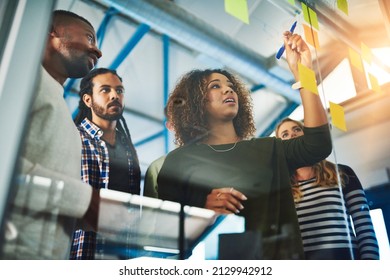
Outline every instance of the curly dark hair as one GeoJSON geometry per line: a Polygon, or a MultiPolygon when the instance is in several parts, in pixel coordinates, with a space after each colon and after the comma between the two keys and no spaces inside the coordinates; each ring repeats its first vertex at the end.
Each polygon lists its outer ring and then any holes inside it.
{"type": "Polygon", "coordinates": [[[207,88],[207,78],[214,73],[219,73],[225,76],[232,82],[234,91],[238,94],[239,111],[233,121],[234,127],[236,132],[239,137],[245,139],[253,136],[255,132],[255,128],[252,111],[252,101],[250,92],[241,80],[235,75],[223,69],[207,69],[205,70],[193,70],[183,75],[170,95],[167,103],[168,111],[171,116],[175,132],[176,144],[182,146],[193,143],[197,143],[205,141],[208,137],[209,133],[209,125],[206,118],[207,88]]]}

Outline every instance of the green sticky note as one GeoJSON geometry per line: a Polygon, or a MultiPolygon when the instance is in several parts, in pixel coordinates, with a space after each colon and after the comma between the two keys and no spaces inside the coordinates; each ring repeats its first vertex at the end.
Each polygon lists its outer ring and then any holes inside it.
{"type": "Polygon", "coordinates": [[[301,84],[302,87],[312,92],[313,93],[318,95],[318,90],[316,82],[315,73],[314,71],[309,68],[308,68],[300,63],[298,63],[298,67],[299,77],[301,84]]]}
{"type": "Polygon", "coordinates": [[[294,6],[295,6],[295,0],[288,0],[288,4],[289,3],[294,6]]]}
{"type": "Polygon", "coordinates": [[[318,22],[317,15],[314,11],[305,4],[303,2],[301,3],[303,15],[304,16],[304,20],[318,30],[319,30],[319,26],[318,22]]]}
{"type": "Polygon", "coordinates": [[[333,125],[341,130],[346,131],[347,131],[346,123],[345,119],[345,115],[343,107],[340,105],[335,103],[329,102],[330,106],[330,108],[329,106],[332,122],[333,125]]]}
{"type": "Polygon", "coordinates": [[[249,18],[247,0],[225,0],[225,11],[231,15],[237,18],[247,24],[249,24],[249,18]]]}
{"type": "Polygon", "coordinates": [[[345,13],[347,16],[348,14],[348,1],[346,0],[337,0],[337,5],[338,9],[345,13]]]}

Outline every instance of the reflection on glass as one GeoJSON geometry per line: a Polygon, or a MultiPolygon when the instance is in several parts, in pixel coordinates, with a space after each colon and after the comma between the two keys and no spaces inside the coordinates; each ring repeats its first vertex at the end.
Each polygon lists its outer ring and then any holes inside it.
{"type": "Polygon", "coordinates": [[[55,233],[60,230],[57,223],[62,198],[62,191],[65,184],[61,181],[56,181],[49,178],[37,176],[25,176],[19,175],[16,187],[19,191],[12,205],[12,210],[6,222],[5,239],[3,246],[3,256],[8,259],[28,258],[29,259],[52,259],[58,246],[62,248],[62,244],[58,244],[55,239],[55,233]],[[30,244],[27,246],[20,246],[20,244],[30,244]]]}
{"type": "Polygon", "coordinates": [[[389,238],[388,233],[387,233],[384,219],[383,214],[381,209],[374,209],[370,211],[370,214],[373,222],[376,234],[379,245],[380,259],[383,260],[390,260],[390,251],[389,238]]]}
{"type": "Polygon", "coordinates": [[[99,210],[98,233],[98,241],[96,259],[126,259],[144,257],[171,258],[178,259],[180,250],[185,250],[184,254],[188,257],[192,254],[192,250],[201,239],[202,235],[212,227],[218,224],[215,212],[210,210],[186,206],[184,207],[185,219],[179,220],[180,204],[172,202],[115,191],[103,189],[100,191],[101,201],[99,210]],[[182,222],[184,223],[184,235],[183,244],[179,244],[180,234],[179,228],[182,222]]]}

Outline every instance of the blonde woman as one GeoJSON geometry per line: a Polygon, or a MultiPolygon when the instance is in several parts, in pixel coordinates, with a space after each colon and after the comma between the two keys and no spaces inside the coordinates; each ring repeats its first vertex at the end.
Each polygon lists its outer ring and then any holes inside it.
{"type": "MultiPolygon", "coordinates": [[[[365,193],[357,176],[349,166],[339,164],[337,165],[325,159],[315,164],[299,168],[291,176],[292,189],[302,237],[306,259],[379,259],[379,248],[370,215],[365,193]],[[339,190],[339,182],[342,187],[342,194],[339,190]]],[[[286,140],[299,137],[304,135],[303,124],[298,121],[287,118],[278,123],[275,133],[276,137],[286,140]]]]}

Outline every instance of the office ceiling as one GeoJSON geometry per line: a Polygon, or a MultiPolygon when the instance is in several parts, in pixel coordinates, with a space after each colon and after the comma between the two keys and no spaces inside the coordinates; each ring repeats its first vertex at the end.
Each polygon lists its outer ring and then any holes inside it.
{"type": "MultiPolygon", "coordinates": [[[[98,39],[103,55],[97,66],[115,68],[122,77],[126,91],[126,119],[140,159],[143,174],[150,162],[174,148],[173,136],[165,130],[163,110],[167,96],[181,75],[194,68],[210,68],[223,67],[234,71],[244,79],[253,92],[256,127],[258,135],[269,135],[276,121],[292,112],[299,104],[299,94],[290,88],[292,77],[283,58],[279,60],[275,59],[275,54],[282,43],[282,31],[289,29],[294,20],[298,21],[296,32],[303,35],[303,19],[301,1],[295,0],[295,7],[286,0],[248,0],[249,25],[225,12],[223,0],[78,0],[59,0],[55,8],[73,11],[89,20],[98,31],[98,39]]],[[[382,0],[350,0],[348,16],[338,9],[335,0],[305,1],[305,3],[318,13],[320,50],[312,50],[319,79],[325,79],[340,62],[348,56],[348,47],[360,51],[362,42],[370,48],[390,47],[390,1],[382,0]]],[[[76,108],[78,100],[77,94],[79,81],[67,81],[66,87],[68,104],[72,111],[76,108]]],[[[368,86],[355,81],[355,86],[357,93],[368,86]]],[[[389,71],[389,67],[374,57],[382,69],[389,71]]]]}

